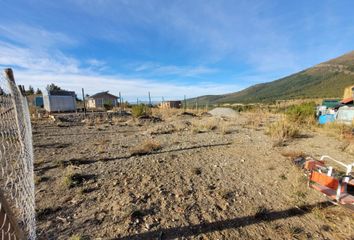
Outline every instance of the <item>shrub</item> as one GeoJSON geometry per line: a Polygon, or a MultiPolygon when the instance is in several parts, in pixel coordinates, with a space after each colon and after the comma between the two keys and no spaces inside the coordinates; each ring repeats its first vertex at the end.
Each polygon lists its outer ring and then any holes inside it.
{"type": "Polygon", "coordinates": [[[76,235],[72,235],[69,239],[70,240],[83,240],[84,238],[79,234],[74,234],[76,235]]]}
{"type": "Polygon", "coordinates": [[[158,141],[154,140],[146,140],[144,143],[136,146],[130,151],[132,156],[139,156],[148,154],[161,149],[162,148],[160,143],[158,141]]]}
{"type": "Polygon", "coordinates": [[[300,130],[298,124],[291,122],[285,118],[281,119],[281,120],[271,124],[267,126],[266,133],[268,134],[275,140],[280,144],[290,139],[298,136],[300,132],[300,130]]]}
{"type": "Polygon", "coordinates": [[[192,129],[193,133],[203,133],[213,131],[213,130],[217,129],[218,125],[220,124],[220,120],[219,119],[211,118],[210,119],[193,121],[192,124],[193,128],[192,129]]]}
{"type": "Polygon", "coordinates": [[[140,105],[134,105],[132,108],[132,114],[134,117],[138,117],[150,115],[151,113],[149,107],[143,104],[138,104],[140,105]]]}
{"type": "Polygon", "coordinates": [[[309,102],[311,103],[303,103],[298,105],[294,105],[288,108],[285,113],[286,113],[286,115],[289,120],[290,121],[298,123],[304,123],[308,124],[316,122],[315,121],[315,114],[316,114],[315,110],[315,106],[316,106],[314,102],[309,102]]]}

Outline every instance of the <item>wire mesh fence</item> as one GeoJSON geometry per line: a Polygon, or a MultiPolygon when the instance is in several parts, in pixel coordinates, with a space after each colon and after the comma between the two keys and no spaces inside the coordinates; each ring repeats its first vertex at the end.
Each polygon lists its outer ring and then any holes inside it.
{"type": "Polygon", "coordinates": [[[23,237],[27,239],[36,239],[35,214],[34,178],[33,169],[33,161],[32,134],[27,101],[16,84],[11,69],[5,69],[3,74],[0,79],[0,176],[0,186],[3,192],[0,196],[1,209],[0,214],[0,229],[3,238],[10,239],[22,239],[23,237]]]}

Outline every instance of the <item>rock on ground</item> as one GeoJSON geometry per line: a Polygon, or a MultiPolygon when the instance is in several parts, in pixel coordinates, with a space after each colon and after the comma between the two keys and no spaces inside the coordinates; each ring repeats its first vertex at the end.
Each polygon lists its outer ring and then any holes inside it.
{"type": "Polygon", "coordinates": [[[233,117],[237,117],[238,115],[238,113],[234,110],[230,108],[214,108],[213,110],[209,111],[210,114],[214,116],[221,117],[228,117],[232,118],[233,117]]]}

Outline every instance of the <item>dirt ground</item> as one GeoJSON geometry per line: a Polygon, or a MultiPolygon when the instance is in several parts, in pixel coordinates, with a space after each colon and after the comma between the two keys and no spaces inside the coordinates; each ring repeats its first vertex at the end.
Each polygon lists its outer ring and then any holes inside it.
{"type": "Polygon", "coordinates": [[[353,162],[354,157],[342,150],[342,141],[318,131],[304,133],[302,138],[297,138],[281,146],[274,146],[273,140],[265,134],[265,121],[273,121],[277,116],[271,116],[255,125],[250,123],[254,115],[245,113],[233,119],[220,119],[209,116],[178,115],[173,113],[152,119],[134,119],[129,116],[115,117],[111,120],[100,119],[83,121],[72,119],[59,121],[37,120],[33,122],[33,131],[35,159],[37,219],[39,239],[152,239],[354,239],[354,215],[343,208],[329,204],[322,195],[307,188],[305,176],[284,153],[302,152],[315,157],[329,155],[345,162],[353,162]]]}

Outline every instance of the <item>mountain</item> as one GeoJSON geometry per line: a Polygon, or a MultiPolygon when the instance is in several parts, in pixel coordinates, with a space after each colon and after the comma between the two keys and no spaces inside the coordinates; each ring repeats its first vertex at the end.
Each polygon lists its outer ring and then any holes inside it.
{"type": "MultiPolygon", "coordinates": [[[[198,103],[200,104],[237,103],[246,103],[269,102],[277,100],[299,99],[312,98],[342,98],[344,90],[344,88],[350,85],[354,85],[354,50],[344,55],[291,75],[271,82],[258,84],[250,87],[238,92],[221,95],[210,95],[198,97],[198,103]]],[[[195,102],[196,98],[194,99],[189,99],[189,102],[195,102]]]]}

